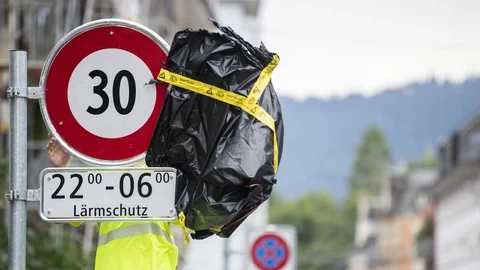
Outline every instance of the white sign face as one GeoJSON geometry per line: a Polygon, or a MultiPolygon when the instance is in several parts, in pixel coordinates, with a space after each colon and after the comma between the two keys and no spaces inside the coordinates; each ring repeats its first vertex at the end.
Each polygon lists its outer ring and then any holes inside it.
{"type": "Polygon", "coordinates": [[[248,250],[247,263],[247,270],[297,270],[297,261],[296,257],[297,247],[297,232],[295,226],[285,225],[271,225],[261,228],[252,228],[248,234],[247,239],[248,250]]]}
{"type": "Polygon", "coordinates": [[[126,219],[131,220],[136,218],[140,219],[153,218],[160,220],[170,221],[176,219],[176,213],[174,205],[175,200],[176,170],[171,168],[126,168],[47,168],[40,174],[41,200],[40,214],[45,220],[62,221],[78,221],[97,220],[101,221],[126,219]]]}
{"type": "Polygon", "coordinates": [[[106,138],[121,138],[129,135],[137,131],[145,124],[152,114],[156,100],[156,85],[145,85],[152,77],[151,71],[141,59],[130,52],[119,49],[103,49],[90,54],[79,63],[73,71],[68,84],[68,101],[72,114],[80,125],[95,136],[106,138]]]}

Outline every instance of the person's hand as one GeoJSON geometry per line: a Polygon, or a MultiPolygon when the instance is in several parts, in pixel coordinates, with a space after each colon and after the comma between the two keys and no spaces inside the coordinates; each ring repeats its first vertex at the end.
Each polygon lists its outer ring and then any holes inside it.
{"type": "Polygon", "coordinates": [[[57,140],[49,134],[50,138],[50,140],[48,144],[47,145],[47,151],[48,157],[51,163],[54,167],[66,167],[71,158],[70,154],[66,152],[57,140]]]}

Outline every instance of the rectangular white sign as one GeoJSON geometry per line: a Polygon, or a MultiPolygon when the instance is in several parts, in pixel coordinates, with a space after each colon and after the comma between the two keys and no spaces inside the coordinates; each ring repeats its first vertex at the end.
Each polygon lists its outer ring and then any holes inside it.
{"type": "Polygon", "coordinates": [[[171,221],[176,219],[177,215],[174,205],[175,201],[176,170],[172,168],[133,168],[129,167],[103,168],[99,167],[87,168],[46,168],[40,175],[40,187],[41,193],[40,214],[45,220],[60,221],[78,221],[139,220],[153,220],[171,221]]]}

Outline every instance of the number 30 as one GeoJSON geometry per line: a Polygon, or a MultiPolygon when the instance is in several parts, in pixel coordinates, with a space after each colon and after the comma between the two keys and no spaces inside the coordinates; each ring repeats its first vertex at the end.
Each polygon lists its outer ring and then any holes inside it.
{"type": "MultiPolygon", "coordinates": [[[[116,111],[120,114],[125,115],[130,113],[133,109],[135,103],[136,95],[136,88],[135,81],[133,75],[129,71],[125,70],[120,70],[116,75],[114,79],[113,88],[113,101],[116,111]],[[123,77],[127,77],[129,91],[128,100],[126,107],[122,107],[120,100],[120,85],[123,77]]],[[[89,73],[89,76],[93,79],[96,77],[100,77],[101,81],[98,85],[93,87],[93,92],[101,97],[102,103],[98,108],[94,108],[90,106],[87,108],[87,112],[94,115],[99,115],[106,111],[109,105],[109,98],[107,94],[104,90],[108,82],[107,75],[103,71],[99,70],[94,70],[89,73]]]]}

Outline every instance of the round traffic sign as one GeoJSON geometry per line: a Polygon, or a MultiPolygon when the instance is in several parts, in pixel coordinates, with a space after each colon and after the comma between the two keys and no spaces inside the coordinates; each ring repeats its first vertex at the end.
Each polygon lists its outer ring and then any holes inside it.
{"type": "Polygon", "coordinates": [[[118,19],[106,19],[91,22],[74,29],[57,44],[48,57],[42,72],[40,84],[40,102],[42,114],[50,133],[57,138],[64,148],[73,155],[90,164],[103,165],[126,165],[136,163],[143,159],[156,125],[166,93],[167,84],[145,84],[155,77],[161,68],[162,63],[166,63],[169,48],[166,42],[154,32],[140,24],[118,19]]]}
{"type": "Polygon", "coordinates": [[[286,242],[283,238],[278,235],[274,234],[264,234],[255,241],[251,247],[251,258],[254,263],[259,269],[264,270],[280,270],[288,262],[290,254],[290,250],[286,242]]]}

